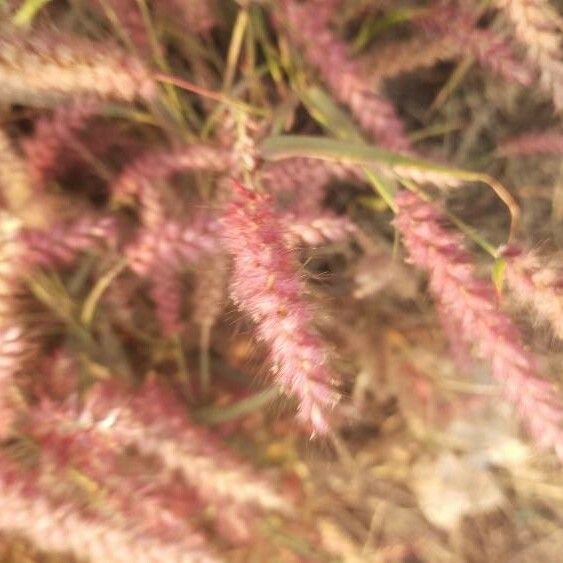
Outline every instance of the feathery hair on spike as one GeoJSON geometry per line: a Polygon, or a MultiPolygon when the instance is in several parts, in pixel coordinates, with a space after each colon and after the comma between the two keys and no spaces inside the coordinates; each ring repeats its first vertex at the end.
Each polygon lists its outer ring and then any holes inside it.
{"type": "Polygon", "coordinates": [[[554,263],[550,265],[547,259],[543,259],[537,254],[513,244],[503,248],[501,256],[507,261],[504,273],[506,281],[512,295],[517,302],[530,307],[542,319],[550,323],[557,337],[563,341],[563,268],[554,263]]]}
{"type": "Polygon", "coordinates": [[[459,328],[462,337],[470,345],[475,345],[477,353],[481,358],[490,362],[493,376],[501,385],[506,399],[514,405],[525,426],[539,446],[554,449],[559,458],[563,460],[563,409],[560,399],[549,383],[538,376],[534,358],[524,348],[518,329],[511,319],[499,310],[495,289],[491,282],[478,279],[471,257],[464,249],[461,235],[446,228],[441,224],[446,220],[433,206],[424,202],[412,192],[402,191],[395,198],[399,210],[394,224],[402,235],[411,262],[429,274],[429,290],[439,305],[442,314],[448,315],[459,328]]]}
{"type": "Polygon", "coordinates": [[[2,85],[0,100],[7,103],[17,103],[44,106],[70,98],[90,95],[102,99],[110,99],[131,102],[137,99],[149,100],[156,96],[157,89],[150,72],[140,61],[122,52],[117,46],[104,43],[95,43],[81,37],[35,31],[29,34],[10,32],[0,33],[0,81],[2,85]]]}
{"type": "Polygon", "coordinates": [[[548,0],[495,0],[495,3],[512,25],[516,39],[524,45],[528,53],[529,59],[536,65],[540,72],[542,86],[551,93],[556,110],[563,111],[563,21],[560,15],[550,4],[548,0]]]}
{"type": "Polygon", "coordinates": [[[298,267],[285,242],[286,231],[280,218],[275,214],[271,199],[265,195],[252,192],[239,184],[235,184],[235,193],[223,216],[223,241],[233,258],[234,264],[230,287],[231,296],[240,309],[249,313],[255,323],[259,338],[269,345],[274,377],[286,392],[297,397],[300,403],[298,417],[316,432],[325,433],[329,427],[327,416],[339,397],[332,388],[334,377],[328,366],[328,352],[320,337],[313,332],[314,313],[310,304],[303,300],[305,287],[298,271],[298,267]]]}
{"type": "Polygon", "coordinates": [[[471,367],[474,362],[474,358],[472,357],[470,345],[465,340],[463,334],[463,330],[458,321],[450,315],[448,307],[438,302],[434,305],[443,331],[447,339],[449,347],[449,351],[455,365],[459,369],[462,374],[469,372],[471,367]]]}

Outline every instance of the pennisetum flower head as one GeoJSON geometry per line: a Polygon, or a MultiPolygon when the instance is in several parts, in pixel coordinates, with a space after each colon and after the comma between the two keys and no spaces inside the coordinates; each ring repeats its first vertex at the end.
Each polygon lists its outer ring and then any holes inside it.
{"type": "Polygon", "coordinates": [[[255,322],[258,337],[268,345],[275,379],[286,392],[297,397],[299,401],[299,417],[316,432],[324,433],[329,429],[328,414],[339,398],[332,387],[335,379],[328,365],[329,355],[325,344],[313,328],[314,312],[312,305],[302,297],[306,292],[305,284],[299,273],[298,266],[286,243],[287,231],[281,219],[276,215],[270,196],[252,191],[235,181],[233,198],[223,217],[223,240],[233,259],[233,271],[230,286],[231,296],[240,309],[248,313],[255,322]]]}

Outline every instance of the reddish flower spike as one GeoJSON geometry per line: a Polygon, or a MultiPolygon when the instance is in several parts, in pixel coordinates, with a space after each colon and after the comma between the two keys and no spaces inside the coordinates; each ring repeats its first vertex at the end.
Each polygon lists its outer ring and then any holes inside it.
{"type": "Polygon", "coordinates": [[[235,182],[234,187],[234,199],[228,207],[223,218],[223,240],[235,260],[230,290],[232,298],[242,310],[248,312],[256,324],[259,339],[269,345],[273,371],[277,381],[285,391],[300,398],[299,418],[310,425],[316,433],[325,433],[328,429],[327,415],[339,397],[331,387],[333,376],[327,365],[328,355],[321,339],[311,328],[314,317],[312,307],[301,298],[306,289],[295,262],[285,242],[286,233],[282,222],[273,209],[271,199],[265,195],[254,192],[235,182]]]}

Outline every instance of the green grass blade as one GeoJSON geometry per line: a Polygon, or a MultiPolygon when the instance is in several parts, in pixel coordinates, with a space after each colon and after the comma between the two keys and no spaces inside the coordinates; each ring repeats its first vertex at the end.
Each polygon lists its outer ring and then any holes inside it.
{"type": "Polygon", "coordinates": [[[12,20],[14,25],[22,27],[32,23],[37,14],[46,4],[50,3],[51,0],[26,0],[18,10],[12,20]]]}

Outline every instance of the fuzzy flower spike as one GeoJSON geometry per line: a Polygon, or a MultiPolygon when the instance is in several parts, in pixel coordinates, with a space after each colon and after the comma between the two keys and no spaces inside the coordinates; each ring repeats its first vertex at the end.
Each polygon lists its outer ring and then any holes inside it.
{"type": "Polygon", "coordinates": [[[304,301],[305,285],[298,272],[298,266],[285,243],[285,234],[282,221],[275,215],[270,197],[252,191],[235,182],[234,187],[235,195],[223,218],[223,237],[226,246],[234,258],[234,268],[230,288],[231,296],[240,309],[248,312],[256,324],[259,339],[269,345],[273,372],[277,381],[285,391],[299,398],[299,418],[311,426],[314,432],[325,433],[328,429],[327,414],[339,398],[331,387],[333,376],[327,365],[328,355],[322,341],[312,328],[314,314],[310,304],[304,301]]]}
{"type": "Polygon", "coordinates": [[[396,198],[399,211],[394,223],[401,233],[411,261],[416,266],[426,271],[429,277],[429,288],[440,310],[456,326],[462,340],[468,345],[473,347],[480,358],[490,363],[492,376],[501,384],[505,398],[515,406],[517,412],[531,435],[541,447],[552,448],[563,461],[563,409],[560,398],[550,384],[538,376],[535,359],[525,349],[517,326],[498,307],[496,292],[492,283],[478,278],[470,254],[464,249],[462,236],[444,227],[445,217],[431,205],[426,203],[413,193],[401,191],[396,198]]]}

